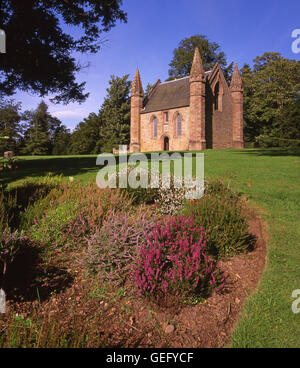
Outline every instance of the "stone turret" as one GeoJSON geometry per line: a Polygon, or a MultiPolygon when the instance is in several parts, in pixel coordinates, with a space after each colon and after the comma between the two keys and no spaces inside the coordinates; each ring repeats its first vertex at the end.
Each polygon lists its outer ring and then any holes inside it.
{"type": "Polygon", "coordinates": [[[143,98],[144,94],[141,80],[139,72],[137,68],[135,75],[132,85],[131,92],[131,113],[130,136],[130,152],[140,152],[140,115],[143,105],[143,98]]]}
{"type": "Polygon", "coordinates": [[[243,129],[243,91],[244,91],[242,79],[236,62],[234,71],[231,82],[230,89],[233,103],[232,108],[233,114],[232,112],[233,120],[232,124],[233,128],[233,148],[244,148],[243,129]]]}
{"type": "Polygon", "coordinates": [[[190,74],[190,133],[189,150],[202,150],[206,149],[205,130],[205,94],[206,80],[205,73],[202,62],[198,47],[195,50],[193,62],[190,74]]]}

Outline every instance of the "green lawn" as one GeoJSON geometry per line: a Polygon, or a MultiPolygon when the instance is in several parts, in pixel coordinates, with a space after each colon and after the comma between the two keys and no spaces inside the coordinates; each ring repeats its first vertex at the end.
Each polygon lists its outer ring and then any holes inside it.
{"type": "MultiPolygon", "coordinates": [[[[233,334],[232,347],[300,347],[300,315],[293,314],[291,307],[293,300],[291,296],[293,291],[300,288],[300,150],[268,149],[248,149],[246,150],[209,150],[205,152],[205,176],[213,178],[226,178],[234,189],[238,190],[248,197],[253,204],[261,208],[268,226],[269,237],[267,242],[268,246],[267,264],[257,292],[250,297],[244,310],[242,317],[233,334]]],[[[0,174],[6,183],[11,184],[19,180],[30,177],[36,178],[49,172],[73,177],[84,182],[95,179],[99,167],[96,166],[96,156],[71,156],[53,157],[22,157],[19,169],[0,174]]]]}

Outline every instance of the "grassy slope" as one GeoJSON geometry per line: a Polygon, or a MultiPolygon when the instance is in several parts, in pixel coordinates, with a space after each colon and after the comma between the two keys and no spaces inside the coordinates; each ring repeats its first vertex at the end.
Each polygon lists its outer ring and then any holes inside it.
{"type": "Polygon", "coordinates": [[[206,175],[215,177],[220,176],[227,177],[231,180],[232,186],[244,193],[254,203],[263,208],[270,236],[268,240],[268,256],[267,265],[257,293],[253,294],[249,299],[242,316],[233,335],[232,346],[237,347],[300,347],[300,315],[293,314],[291,308],[292,300],[291,295],[293,290],[300,289],[300,151],[291,153],[275,150],[248,150],[246,151],[208,152],[205,159],[206,169],[206,175]]]}
{"type": "MultiPolygon", "coordinates": [[[[270,236],[268,240],[268,258],[267,265],[257,292],[250,297],[244,310],[243,315],[233,335],[232,347],[300,347],[300,315],[292,314],[291,305],[293,301],[291,295],[293,290],[300,289],[300,152],[279,150],[268,150],[214,151],[210,150],[205,152],[205,174],[209,177],[220,177],[227,178],[231,183],[232,187],[242,192],[255,204],[263,209],[270,236]]],[[[62,173],[67,176],[73,176],[82,181],[94,180],[98,169],[95,164],[96,156],[67,156],[63,157],[25,157],[18,170],[5,174],[6,181],[11,183],[26,177],[37,177],[50,171],[57,174],[62,173]]]]}

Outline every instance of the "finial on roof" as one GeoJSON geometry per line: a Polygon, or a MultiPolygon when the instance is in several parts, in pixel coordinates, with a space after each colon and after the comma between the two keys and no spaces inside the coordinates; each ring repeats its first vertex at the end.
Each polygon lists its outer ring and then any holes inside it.
{"type": "Polygon", "coordinates": [[[237,91],[243,90],[243,84],[242,80],[238,67],[237,63],[235,63],[234,73],[233,71],[233,73],[231,82],[230,87],[233,90],[239,90],[237,91]]]}
{"type": "Polygon", "coordinates": [[[131,93],[132,96],[143,96],[144,94],[142,86],[142,84],[139,71],[140,70],[136,69],[135,76],[132,84],[131,93]]]}
{"type": "Polygon", "coordinates": [[[202,61],[198,47],[195,50],[193,62],[190,74],[190,78],[193,79],[203,79],[204,76],[205,78],[205,72],[203,66],[202,61]]]}

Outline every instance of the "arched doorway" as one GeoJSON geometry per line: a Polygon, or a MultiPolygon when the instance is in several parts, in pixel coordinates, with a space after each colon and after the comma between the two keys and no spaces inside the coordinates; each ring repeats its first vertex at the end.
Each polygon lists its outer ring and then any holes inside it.
{"type": "Polygon", "coordinates": [[[164,137],[164,146],[163,150],[165,151],[169,151],[169,139],[166,135],[166,137],[164,137]]]}

